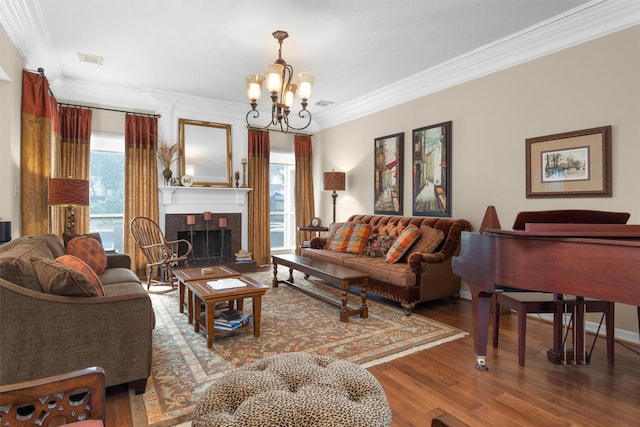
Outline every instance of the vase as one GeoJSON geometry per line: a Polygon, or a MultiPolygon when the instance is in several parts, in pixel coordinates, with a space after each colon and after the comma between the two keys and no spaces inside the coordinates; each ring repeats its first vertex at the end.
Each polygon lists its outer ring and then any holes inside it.
{"type": "Polygon", "coordinates": [[[171,185],[172,170],[169,168],[165,168],[163,172],[163,175],[165,180],[165,184],[167,185],[171,185]]]}

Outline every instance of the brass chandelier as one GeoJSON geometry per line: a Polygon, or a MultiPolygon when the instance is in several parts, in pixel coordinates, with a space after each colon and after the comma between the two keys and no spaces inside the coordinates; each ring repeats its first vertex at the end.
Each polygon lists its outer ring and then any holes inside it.
{"type": "Polygon", "coordinates": [[[246,81],[247,94],[252,109],[247,113],[246,118],[247,125],[251,128],[264,129],[274,126],[279,127],[283,133],[287,133],[289,129],[302,130],[308,127],[311,122],[311,113],[306,109],[315,77],[310,72],[302,72],[297,74],[297,84],[292,83],[293,73],[293,67],[285,62],[282,58],[282,44],[284,39],[288,38],[288,33],[284,31],[276,31],[271,34],[279,42],[278,59],[265,67],[265,76],[254,74],[247,76],[246,81]],[[253,125],[249,119],[256,119],[261,115],[257,109],[257,100],[261,97],[262,84],[265,81],[272,100],[271,121],[265,125],[253,125]],[[289,120],[289,115],[296,93],[298,89],[302,108],[298,113],[298,117],[306,121],[302,127],[294,127],[289,120]]]}

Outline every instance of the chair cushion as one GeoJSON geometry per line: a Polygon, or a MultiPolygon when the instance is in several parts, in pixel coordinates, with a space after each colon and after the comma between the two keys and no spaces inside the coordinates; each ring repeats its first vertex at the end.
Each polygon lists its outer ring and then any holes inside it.
{"type": "Polygon", "coordinates": [[[68,296],[95,296],[104,295],[104,292],[100,293],[98,289],[102,289],[102,286],[98,287],[85,273],[92,275],[94,280],[99,280],[93,271],[85,264],[80,260],[69,255],[63,255],[55,260],[43,259],[38,259],[33,262],[33,266],[43,291],[50,294],[68,296]]]}
{"type": "Polygon", "coordinates": [[[72,255],[80,259],[92,269],[97,274],[101,274],[107,269],[107,258],[104,249],[99,241],[94,238],[85,236],[75,237],[68,242],[66,248],[66,254],[72,255]]]}
{"type": "Polygon", "coordinates": [[[420,236],[420,229],[413,225],[404,228],[387,253],[385,260],[389,263],[395,263],[400,261],[404,254],[408,252],[412,245],[417,241],[420,236]]]}
{"type": "Polygon", "coordinates": [[[344,252],[356,254],[362,254],[366,246],[369,235],[371,231],[371,227],[366,224],[344,223],[336,233],[333,239],[329,245],[329,250],[339,252],[344,252]]]}

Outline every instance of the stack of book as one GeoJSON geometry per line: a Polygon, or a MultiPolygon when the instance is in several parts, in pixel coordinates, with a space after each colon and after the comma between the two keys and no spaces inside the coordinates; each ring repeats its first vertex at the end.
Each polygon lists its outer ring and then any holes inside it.
{"type": "Polygon", "coordinates": [[[226,319],[222,316],[214,319],[214,328],[219,330],[232,331],[237,329],[243,326],[247,326],[251,323],[252,315],[251,313],[238,312],[239,316],[232,318],[226,319]]]}
{"type": "Polygon", "coordinates": [[[252,254],[249,252],[242,250],[242,251],[235,253],[235,262],[237,263],[248,262],[252,262],[252,254]]]}

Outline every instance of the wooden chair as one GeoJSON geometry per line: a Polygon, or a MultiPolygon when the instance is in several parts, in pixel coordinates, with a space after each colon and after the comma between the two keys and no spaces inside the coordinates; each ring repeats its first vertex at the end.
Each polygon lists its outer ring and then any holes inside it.
{"type": "Polygon", "coordinates": [[[159,226],[151,219],[144,217],[136,217],[131,220],[130,225],[130,230],[138,246],[144,254],[148,261],[147,268],[147,288],[149,291],[152,280],[153,267],[164,268],[159,274],[161,278],[160,283],[174,285],[174,280],[172,272],[172,267],[183,261],[188,268],[188,257],[192,251],[192,245],[188,240],[182,239],[171,241],[167,240],[159,226]]]}
{"type": "Polygon", "coordinates": [[[0,385],[0,419],[3,425],[21,426],[34,425],[45,427],[65,424],[77,427],[93,427],[104,426],[105,416],[105,386],[104,369],[97,367],[92,367],[64,374],[8,385],[0,385]]]}

